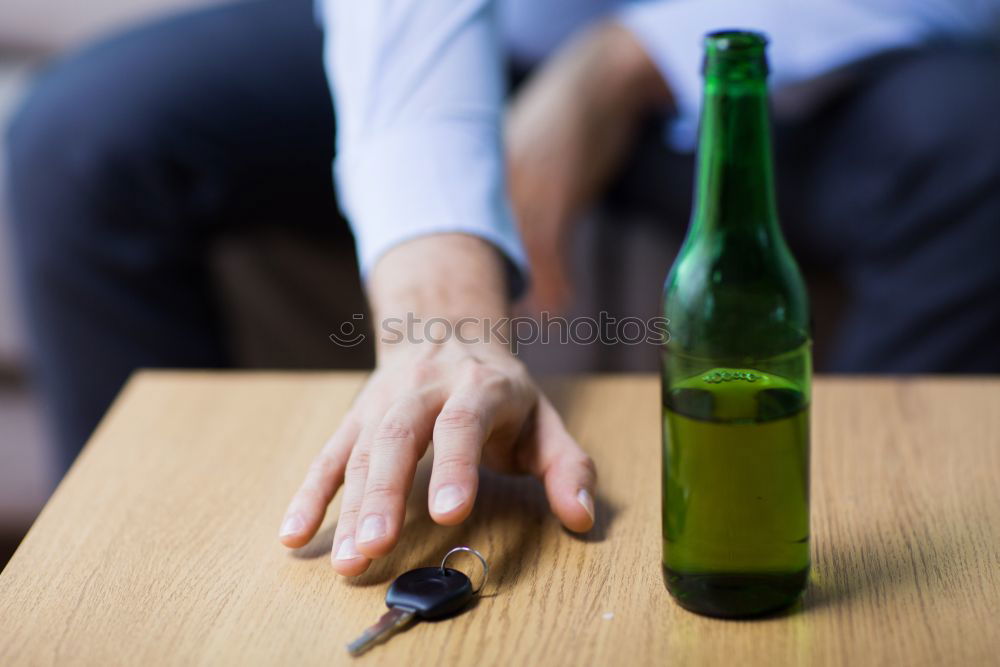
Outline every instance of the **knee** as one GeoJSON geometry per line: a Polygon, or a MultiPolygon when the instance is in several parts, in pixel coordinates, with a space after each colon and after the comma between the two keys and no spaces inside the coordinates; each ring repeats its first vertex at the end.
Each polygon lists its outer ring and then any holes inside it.
{"type": "Polygon", "coordinates": [[[20,228],[31,226],[30,234],[21,238],[36,238],[70,230],[51,226],[83,225],[100,217],[97,213],[134,194],[134,175],[143,162],[154,158],[160,130],[156,127],[163,115],[150,107],[147,82],[144,89],[122,75],[121,64],[116,58],[85,53],[53,67],[35,81],[9,124],[5,143],[9,173],[9,196],[15,225],[20,228]]]}

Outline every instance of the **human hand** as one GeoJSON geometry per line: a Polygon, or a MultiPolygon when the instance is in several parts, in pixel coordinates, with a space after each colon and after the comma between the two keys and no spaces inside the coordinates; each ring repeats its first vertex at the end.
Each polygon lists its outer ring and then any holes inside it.
{"type": "MultiPolygon", "coordinates": [[[[567,432],[560,418],[521,364],[502,344],[480,342],[462,343],[454,335],[447,343],[408,342],[380,349],[380,362],[342,422],[316,458],[290,504],[282,524],[280,539],[288,548],[306,545],[321,525],[327,506],[343,484],[343,496],[332,549],[333,567],[344,576],[363,573],[374,559],[387,555],[398,542],[404,521],[406,503],[418,462],[432,439],[435,444],[427,507],[433,520],[445,526],[460,523],[470,514],[477,494],[479,463],[506,473],[530,473],[543,482],[552,511],[568,529],[579,532],[590,530],[594,520],[593,492],[597,474],[592,461],[567,432]]],[[[472,340],[481,321],[468,319],[462,333],[465,340],[472,340]]],[[[447,261],[443,255],[431,267],[447,261]]]]}

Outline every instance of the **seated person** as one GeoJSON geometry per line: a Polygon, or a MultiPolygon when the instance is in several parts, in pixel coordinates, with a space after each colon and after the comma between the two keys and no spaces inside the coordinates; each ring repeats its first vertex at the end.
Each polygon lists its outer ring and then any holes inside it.
{"type": "MultiPolygon", "coordinates": [[[[691,144],[699,106],[700,37],[717,28],[741,27],[769,32],[776,108],[780,206],[790,244],[805,264],[834,269],[844,281],[848,306],[827,370],[847,372],[956,372],[1000,370],[1000,264],[990,256],[1000,244],[1000,140],[997,37],[1000,2],[964,0],[671,1],[551,0],[324,0],[316,13],[312,0],[254,0],[186,13],[103,41],[55,63],[40,78],[10,130],[10,193],[38,382],[53,420],[65,464],[71,461],[130,372],[139,367],[222,367],[230,362],[206,261],[215,239],[260,225],[294,225],[324,235],[341,225],[337,206],[351,222],[367,292],[375,317],[472,318],[472,325],[504,317],[531,269],[533,301],[542,309],[560,305],[570,288],[562,256],[576,216],[600,198],[624,167],[650,114],[662,116],[671,134],[669,145],[653,139],[663,166],[625,184],[628,198],[681,230],[690,198],[691,144]],[[532,72],[505,108],[504,58],[532,72]]],[[[555,515],[571,530],[586,531],[593,525],[595,469],[516,357],[498,343],[447,343],[380,345],[376,370],[294,496],[280,532],[286,546],[301,546],[317,531],[331,497],[344,485],[332,556],[336,571],[355,576],[396,545],[417,460],[432,438],[436,446],[428,509],[439,524],[466,519],[475,501],[479,464],[540,477],[555,515]]]]}

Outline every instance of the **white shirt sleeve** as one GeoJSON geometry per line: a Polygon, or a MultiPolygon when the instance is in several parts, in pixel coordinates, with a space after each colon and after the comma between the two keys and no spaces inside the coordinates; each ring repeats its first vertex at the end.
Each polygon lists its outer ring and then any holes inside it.
{"type": "Polygon", "coordinates": [[[527,264],[506,196],[501,133],[502,100],[505,88],[498,23],[493,0],[322,0],[321,16],[326,36],[324,58],[333,94],[337,124],[337,155],[334,169],[339,201],[352,226],[363,274],[389,247],[422,235],[450,232],[473,234],[494,244],[522,275],[527,264]]]}
{"type": "Polygon", "coordinates": [[[708,32],[731,28],[750,29],[766,33],[770,37],[769,56],[773,89],[799,83],[872,55],[898,48],[904,48],[939,39],[995,39],[1000,25],[1000,4],[995,0],[655,0],[627,5],[620,10],[617,19],[635,35],[658,67],[674,94],[677,112],[672,135],[673,146],[684,149],[693,147],[701,94],[702,37],[708,32]]]}

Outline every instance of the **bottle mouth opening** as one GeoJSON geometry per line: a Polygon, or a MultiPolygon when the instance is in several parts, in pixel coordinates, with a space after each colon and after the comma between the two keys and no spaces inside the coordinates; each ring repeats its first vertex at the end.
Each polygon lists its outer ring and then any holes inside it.
{"type": "Polygon", "coordinates": [[[711,52],[730,54],[735,55],[762,51],[768,43],[767,37],[763,34],[758,32],[743,30],[728,29],[713,32],[706,35],[705,40],[705,46],[711,52]]]}
{"type": "Polygon", "coordinates": [[[721,77],[731,81],[767,78],[768,70],[765,52],[768,41],[767,37],[762,33],[744,30],[730,30],[713,31],[704,37],[705,55],[702,72],[707,77],[721,77]]]}

